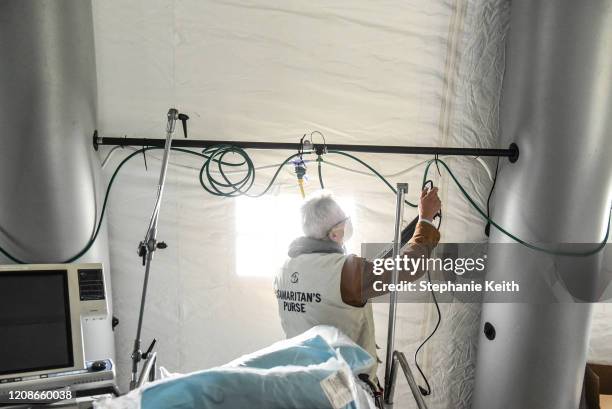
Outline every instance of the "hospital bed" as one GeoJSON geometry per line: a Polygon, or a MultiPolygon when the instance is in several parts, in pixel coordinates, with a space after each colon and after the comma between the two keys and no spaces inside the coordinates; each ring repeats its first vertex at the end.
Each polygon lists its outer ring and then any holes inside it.
{"type": "Polygon", "coordinates": [[[162,369],[163,379],[148,383],[120,397],[97,402],[94,407],[98,409],[129,409],[248,408],[361,409],[372,409],[376,407],[371,389],[358,375],[370,372],[375,362],[374,358],[334,327],[328,326],[317,326],[296,337],[275,343],[269,347],[241,357],[223,366],[186,374],[171,374],[162,369]]]}

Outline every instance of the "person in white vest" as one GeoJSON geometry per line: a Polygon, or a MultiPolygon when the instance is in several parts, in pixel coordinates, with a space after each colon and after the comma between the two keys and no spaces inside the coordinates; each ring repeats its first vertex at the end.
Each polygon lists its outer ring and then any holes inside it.
{"type": "MultiPolygon", "coordinates": [[[[375,335],[372,307],[368,300],[385,293],[374,290],[373,281],[390,282],[392,272],[386,271],[381,275],[373,275],[373,263],[355,255],[347,255],[343,244],[351,238],[353,228],[350,219],[334,199],[330,193],[323,191],[305,201],[302,207],[302,227],[304,235],[294,240],[290,245],[287,260],[276,276],[274,284],[282,326],[287,338],[293,337],[317,325],[331,325],[338,328],[377,359],[375,335]]],[[[409,257],[428,257],[440,239],[440,235],[432,220],[442,207],[435,187],[422,192],[419,203],[419,219],[413,237],[401,251],[409,257]]],[[[424,271],[412,272],[400,271],[399,281],[415,281],[423,275],[424,271]]],[[[372,380],[376,380],[376,364],[369,375],[372,380]]]]}

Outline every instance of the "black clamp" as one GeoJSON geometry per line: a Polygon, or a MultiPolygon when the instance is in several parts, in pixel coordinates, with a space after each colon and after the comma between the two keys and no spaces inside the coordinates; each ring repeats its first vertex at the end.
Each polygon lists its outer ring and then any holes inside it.
{"type": "Polygon", "coordinates": [[[184,135],[184,138],[187,138],[188,135],[187,130],[187,120],[189,120],[189,116],[183,113],[179,113],[178,115],[178,119],[181,121],[184,135]]]}
{"type": "Polygon", "coordinates": [[[327,146],[324,144],[315,144],[314,147],[315,153],[319,156],[323,155],[323,154],[327,153],[327,146]]]}
{"type": "Polygon", "coordinates": [[[148,242],[142,241],[139,244],[137,252],[138,256],[142,258],[142,265],[145,266],[146,264],[146,258],[149,253],[153,253],[157,248],[162,250],[167,248],[169,246],[165,242],[161,241],[162,242],[158,242],[150,238],[148,242]]]}
{"type": "Polygon", "coordinates": [[[156,339],[154,338],[148,348],[145,352],[141,354],[142,359],[146,360],[150,355],[151,354],[156,343],[156,339]]]}

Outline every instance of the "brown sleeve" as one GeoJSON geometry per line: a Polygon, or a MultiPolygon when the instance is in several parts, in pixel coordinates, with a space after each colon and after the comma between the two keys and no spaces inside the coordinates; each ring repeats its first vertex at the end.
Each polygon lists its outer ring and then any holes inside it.
{"type": "MultiPolygon", "coordinates": [[[[368,299],[383,295],[385,292],[375,291],[373,287],[375,281],[381,281],[384,283],[390,283],[392,278],[392,270],[386,270],[380,275],[373,274],[374,264],[366,259],[353,255],[349,255],[346,260],[342,268],[340,289],[343,302],[349,305],[357,307],[362,307],[366,303],[368,299]]],[[[402,255],[417,258],[422,256],[429,257],[433,248],[436,246],[440,238],[438,230],[433,226],[424,222],[418,222],[414,235],[402,251],[402,255]]],[[[421,277],[425,272],[423,269],[412,274],[410,272],[401,270],[399,276],[399,281],[414,281],[421,277]]]]}
{"type": "Polygon", "coordinates": [[[414,232],[413,236],[408,243],[424,244],[433,246],[432,248],[436,246],[440,239],[440,233],[435,227],[430,224],[426,222],[422,221],[418,222],[414,232]]]}

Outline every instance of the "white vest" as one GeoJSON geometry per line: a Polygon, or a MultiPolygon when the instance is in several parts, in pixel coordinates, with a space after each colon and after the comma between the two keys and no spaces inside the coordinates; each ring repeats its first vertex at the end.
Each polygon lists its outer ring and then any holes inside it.
{"type": "MultiPolygon", "coordinates": [[[[373,356],[377,361],[375,335],[372,307],[369,302],[363,307],[354,307],[343,302],[340,287],[342,268],[347,256],[339,253],[314,253],[304,254],[288,259],[275,279],[274,286],[279,308],[279,313],[283,330],[288,338],[296,336],[317,325],[331,325],[339,329],[373,356]]],[[[376,374],[376,364],[369,375],[374,378],[376,374]]]]}

